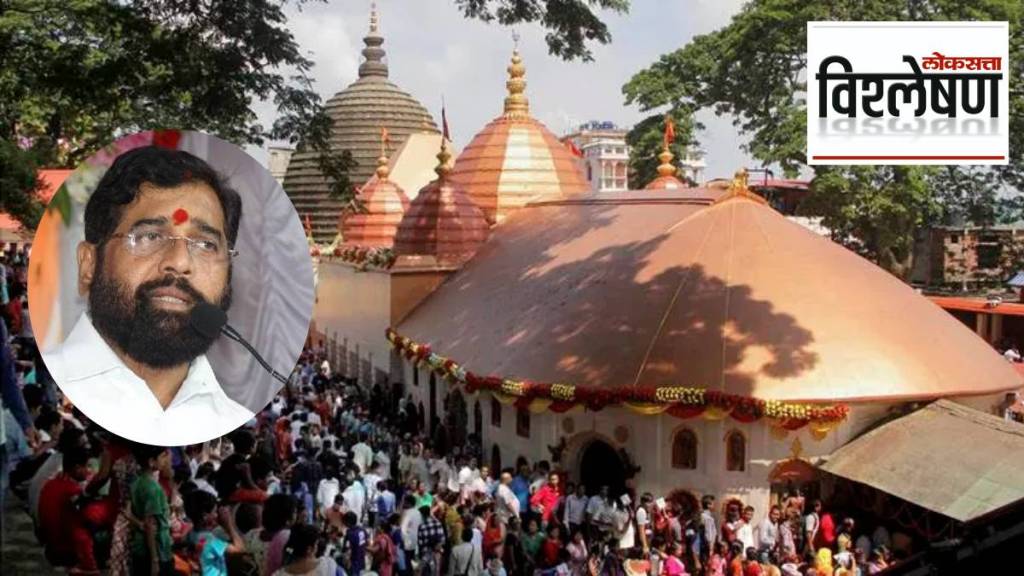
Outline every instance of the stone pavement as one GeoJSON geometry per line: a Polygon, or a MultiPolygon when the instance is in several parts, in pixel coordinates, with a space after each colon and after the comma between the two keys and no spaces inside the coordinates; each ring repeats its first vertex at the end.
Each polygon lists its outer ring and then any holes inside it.
{"type": "Polygon", "coordinates": [[[0,572],[5,576],[45,576],[66,574],[61,570],[54,570],[45,559],[42,549],[35,538],[31,519],[22,507],[23,502],[12,494],[8,492],[3,512],[4,534],[0,559],[0,572]]]}

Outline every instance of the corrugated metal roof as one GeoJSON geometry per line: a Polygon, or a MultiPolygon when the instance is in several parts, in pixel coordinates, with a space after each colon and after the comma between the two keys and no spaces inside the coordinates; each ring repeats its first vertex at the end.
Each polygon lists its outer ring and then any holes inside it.
{"type": "Polygon", "coordinates": [[[822,467],[827,472],[877,489],[959,521],[966,522],[1007,505],[1024,497],[1024,426],[947,400],[939,400],[913,413],[883,425],[837,450],[822,467]]]}

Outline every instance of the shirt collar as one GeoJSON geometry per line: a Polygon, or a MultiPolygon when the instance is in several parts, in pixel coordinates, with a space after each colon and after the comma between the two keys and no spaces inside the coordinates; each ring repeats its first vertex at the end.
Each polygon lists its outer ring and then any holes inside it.
{"type": "MultiPolygon", "coordinates": [[[[128,377],[136,379],[140,384],[145,385],[144,381],[130,370],[98,332],[87,313],[83,312],[63,344],[62,353],[65,366],[69,367],[67,381],[83,380],[116,370],[121,371],[128,377]]],[[[185,379],[169,407],[187,400],[199,394],[213,394],[218,388],[216,377],[204,353],[192,361],[185,379]]]]}

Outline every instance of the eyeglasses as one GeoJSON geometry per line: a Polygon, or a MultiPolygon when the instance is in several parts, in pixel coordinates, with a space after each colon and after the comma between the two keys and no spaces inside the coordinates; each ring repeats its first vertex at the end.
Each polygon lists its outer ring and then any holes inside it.
{"type": "Polygon", "coordinates": [[[121,234],[111,234],[112,238],[125,238],[124,245],[127,251],[134,256],[141,258],[146,258],[165,251],[177,240],[182,240],[186,242],[188,251],[191,257],[198,261],[210,263],[222,263],[238,255],[238,251],[226,246],[220,240],[207,238],[193,238],[185,236],[176,236],[157,231],[138,231],[121,234]]]}

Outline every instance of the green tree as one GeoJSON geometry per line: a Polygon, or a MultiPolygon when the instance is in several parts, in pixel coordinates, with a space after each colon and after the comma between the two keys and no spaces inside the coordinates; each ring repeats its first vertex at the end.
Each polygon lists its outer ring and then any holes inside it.
{"type": "MultiPolygon", "coordinates": [[[[657,177],[657,166],[661,163],[657,157],[664,148],[665,116],[655,115],[646,118],[634,126],[626,136],[626,141],[630,148],[629,171],[629,181],[632,188],[641,188],[657,177]]],[[[688,111],[679,111],[666,115],[674,119],[675,139],[669,148],[674,156],[673,162],[678,166],[679,161],[686,156],[688,149],[696,144],[693,137],[698,126],[694,124],[693,115],[688,111]]]]}
{"type": "Polygon", "coordinates": [[[630,5],[630,0],[454,0],[466,17],[491,22],[496,21],[502,25],[509,26],[522,23],[539,23],[548,31],[546,38],[550,53],[568,60],[579,59],[590,61],[594,58],[586,43],[594,41],[604,44],[611,42],[611,35],[605,23],[594,13],[594,9],[609,10],[615,13],[626,13],[630,5]]]}
{"type": "MultiPolygon", "coordinates": [[[[317,151],[318,164],[333,197],[351,202],[355,193],[347,174],[356,165],[348,151],[332,151],[330,141],[331,122],[308,78],[313,63],[302,54],[287,25],[284,7],[322,0],[0,0],[0,141],[4,141],[3,160],[28,168],[30,156],[37,166],[72,167],[120,135],[153,128],[188,128],[209,132],[236,143],[260,145],[267,140],[286,140],[299,148],[317,151]],[[275,102],[278,116],[272,127],[260,125],[252,105],[261,99],[275,102]],[[32,153],[18,153],[19,143],[32,147],[32,153]]],[[[467,17],[509,25],[535,22],[546,29],[550,52],[566,59],[591,59],[590,42],[610,43],[608,29],[594,11],[627,12],[629,0],[454,0],[467,17]]],[[[1,209],[31,227],[38,219],[38,208],[30,181],[5,175],[1,209]]]]}
{"type": "Polygon", "coordinates": [[[751,139],[744,149],[765,166],[779,165],[790,178],[806,166],[806,22],[818,20],[1005,20],[1010,22],[1011,134],[1010,165],[1004,168],[979,170],[960,167],[937,169],[880,166],[848,167],[816,167],[811,196],[803,208],[823,218],[838,240],[847,242],[890,271],[903,276],[912,268],[912,243],[921,226],[962,216],[988,223],[999,217],[1012,217],[1013,208],[1024,212],[1024,202],[996,193],[1001,187],[1020,187],[1024,180],[1024,36],[1021,22],[1024,5],[1018,0],[834,0],[827,2],[807,2],[803,0],[752,0],[722,29],[697,37],[680,49],[661,56],[658,61],[633,76],[623,89],[627,104],[636,104],[645,112],[684,108],[713,110],[717,114],[731,114],[738,129],[751,139]]]}
{"type": "MultiPolygon", "coordinates": [[[[330,121],[312,87],[308,74],[312,67],[285,26],[284,1],[254,0],[222,0],[215,2],[188,0],[0,0],[0,137],[9,147],[31,143],[38,166],[72,167],[121,134],[153,128],[185,128],[203,130],[239,144],[261,144],[268,139],[286,140],[299,147],[315,150],[331,187],[341,196],[352,194],[347,172],[354,164],[349,153],[331,153],[328,140],[330,121]],[[263,99],[272,100],[278,107],[278,120],[268,128],[257,121],[253,103],[263,99]]],[[[32,189],[5,181],[3,208],[31,227],[34,219],[31,197],[32,189]]]]}

